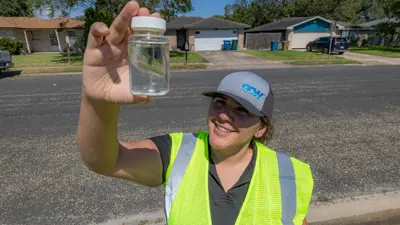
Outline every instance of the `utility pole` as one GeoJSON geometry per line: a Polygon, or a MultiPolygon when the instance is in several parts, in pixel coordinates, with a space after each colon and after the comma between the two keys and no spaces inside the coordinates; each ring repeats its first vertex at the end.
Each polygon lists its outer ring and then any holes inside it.
{"type": "Polygon", "coordinates": [[[332,45],[333,33],[336,32],[336,21],[332,21],[331,25],[330,34],[329,48],[328,53],[328,64],[332,63],[330,62],[330,58],[332,47],[332,45]]]}

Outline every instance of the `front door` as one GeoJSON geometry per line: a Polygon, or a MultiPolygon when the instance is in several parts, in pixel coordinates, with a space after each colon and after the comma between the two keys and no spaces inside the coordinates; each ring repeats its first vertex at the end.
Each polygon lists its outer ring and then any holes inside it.
{"type": "Polygon", "coordinates": [[[177,48],[181,49],[183,52],[185,49],[185,42],[187,41],[186,38],[186,31],[185,29],[181,29],[176,31],[177,41],[177,48]]]}

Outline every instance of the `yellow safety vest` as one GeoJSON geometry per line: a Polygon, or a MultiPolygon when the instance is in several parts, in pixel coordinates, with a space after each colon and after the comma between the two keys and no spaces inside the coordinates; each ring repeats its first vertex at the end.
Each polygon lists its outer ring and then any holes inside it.
{"type": "MultiPolygon", "coordinates": [[[[257,156],[254,170],[245,199],[239,213],[235,225],[301,225],[307,213],[311,198],[313,187],[313,179],[309,165],[281,153],[277,153],[256,141],[257,151],[257,156]]],[[[209,161],[208,150],[208,133],[200,132],[191,134],[175,133],[170,134],[172,141],[171,157],[167,172],[165,186],[165,214],[168,225],[211,225],[212,223],[209,201],[208,176],[209,161]]]]}

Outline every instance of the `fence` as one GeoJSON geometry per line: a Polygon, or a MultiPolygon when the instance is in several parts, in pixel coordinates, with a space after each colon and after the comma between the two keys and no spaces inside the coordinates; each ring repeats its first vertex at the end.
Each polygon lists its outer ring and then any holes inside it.
{"type": "Polygon", "coordinates": [[[274,41],[281,41],[283,37],[282,38],[282,33],[247,33],[246,36],[246,40],[245,47],[248,49],[256,50],[265,49],[270,49],[271,47],[271,42],[274,41]]]}

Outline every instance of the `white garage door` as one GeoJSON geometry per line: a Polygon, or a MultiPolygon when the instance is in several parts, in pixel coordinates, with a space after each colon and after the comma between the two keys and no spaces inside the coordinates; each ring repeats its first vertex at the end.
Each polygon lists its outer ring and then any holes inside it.
{"type": "Polygon", "coordinates": [[[222,42],[225,40],[238,40],[238,31],[234,29],[230,30],[202,30],[196,31],[195,36],[195,51],[216,50],[221,50],[224,43],[222,42]]]}
{"type": "Polygon", "coordinates": [[[292,41],[292,48],[296,49],[305,49],[308,42],[312,41],[320,37],[327,36],[331,35],[330,34],[329,32],[305,32],[295,31],[293,32],[292,41]]]}

